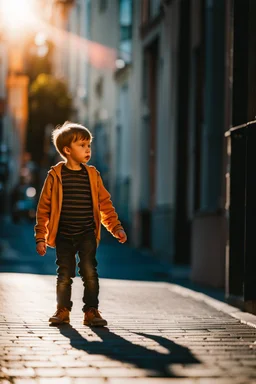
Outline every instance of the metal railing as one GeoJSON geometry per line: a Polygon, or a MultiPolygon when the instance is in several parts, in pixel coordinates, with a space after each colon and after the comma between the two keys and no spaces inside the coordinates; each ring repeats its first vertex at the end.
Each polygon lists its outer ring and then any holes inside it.
{"type": "Polygon", "coordinates": [[[253,121],[230,129],[225,135],[228,140],[228,150],[230,157],[230,172],[229,176],[230,181],[228,190],[229,202],[229,236],[227,252],[226,296],[230,302],[238,300],[242,304],[242,308],[254,313],[256,312],[256,121],[253,121]]]}

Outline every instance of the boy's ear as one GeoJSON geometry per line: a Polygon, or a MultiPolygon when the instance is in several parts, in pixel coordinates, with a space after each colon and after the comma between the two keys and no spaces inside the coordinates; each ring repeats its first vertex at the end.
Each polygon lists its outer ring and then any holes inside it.
{"type": "Polygon", "coordinates": [[[70,148],[66,146],[63,148],[63,152],[67,155],[71,154],[70,153],[70,148]]]}

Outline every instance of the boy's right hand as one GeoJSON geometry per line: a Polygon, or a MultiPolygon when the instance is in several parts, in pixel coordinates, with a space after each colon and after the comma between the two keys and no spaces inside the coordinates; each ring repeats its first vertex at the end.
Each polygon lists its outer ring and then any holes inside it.
{"type": "Polygon", "coordinates": [[[46,253],[46,243],[44,242],[38,242],[36,245],[36,250],[39,255],[44,256],[46,253]]]}

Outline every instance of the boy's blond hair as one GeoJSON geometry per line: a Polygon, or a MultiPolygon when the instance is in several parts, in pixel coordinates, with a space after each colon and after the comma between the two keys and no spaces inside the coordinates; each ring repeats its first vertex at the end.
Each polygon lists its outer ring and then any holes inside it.
{"type": "Polygon", "coordinates": [[[91,133],[87,128],[82,125],[66,121],[62,126],[60,125],[56,127],[52,133],[52,137],[53,143],[57,151],[59,152],[60,156],[66,160],[66,156],[63,150],[64,147],[70,147],[70,146],[72,142],[76,142],[78,140],[88,140],[92,141],[93,138],[91,133]]]}

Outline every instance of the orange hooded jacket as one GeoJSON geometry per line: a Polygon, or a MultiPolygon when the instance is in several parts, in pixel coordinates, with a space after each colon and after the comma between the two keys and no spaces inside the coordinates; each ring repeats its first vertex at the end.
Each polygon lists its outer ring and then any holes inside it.
{"type": "MultiPolygon", "coordinates": [[[[54,248],[59,222],[62,205],[63,194],[61,172],[64,161],[61,161],[50,169],[44,183],[38,204],[36,217],[35,234],[35,240],[44,239],[47,245],[54,248]]],[[[109,192],[105,188],[101,176],[94,166],[89,166],[84,164],[88,172],[90,182],[92,198],[94,219],[95,223],[95,234],[98,246],[99,244],[100,238],[101,222],[105,227],[114,237],[117,230],[123,230],[114,207],[113,206],[109,192]]]]}

